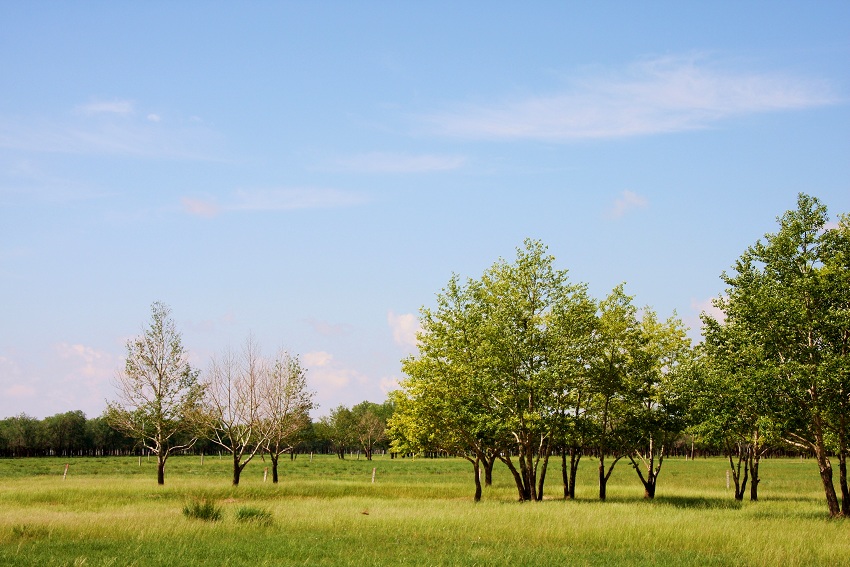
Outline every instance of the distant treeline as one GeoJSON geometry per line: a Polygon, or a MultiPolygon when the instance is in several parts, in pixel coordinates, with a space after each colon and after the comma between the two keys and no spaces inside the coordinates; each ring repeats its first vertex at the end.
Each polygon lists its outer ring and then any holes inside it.
{"type": "MultiPolygon", "coordinates": [[[[62,457],[124,455],[145,454],[139,441],[111,427],[104,416],[88,418],[82,410],[76,410],[58,414],[41,419],[23,414],[0,420],[0,457],[62,457]]],[[[331,418],[323,418],[317,422],[310,421],[300,430],[292,454],[305,453],[355,455],[359,452],[365,452],[358,439],[356,423],[350,419],[351,409],[340,406],[334,409],[331,418]]],[[[207,439],[200,438],[185,454],[214,454],[222,449],[207,439]]],[[[388,451],[389,442],[382,436],[386,419],[382,417],[378,439],[370,449],[380,453],[388,451]]],[[[352,409],[379,405],[363,402],[352,409]]]]}
{"type": "MultiPolygon", "coordinates": [[[[139,442],[110,427],[104,417],[87,418],[82,410],[76,410],[58,414],[41,419],[22,414],[0,420],[0,457],[67,457],[90,456],[120,456],[144,454],[139,442]]],[[[355,455],[363,450],[357,439],[356,427],[352,422],[349,433],[341,433],[350,417],[351,410],[341,406],[334,409],[330,416],[309,424],[300,434],[300,438],[294,449],[293,454],[303,453],[355,455]]],[[[670,450],[671,456],[698,458],[724,455],[724,447],[694,441],[689,435],[683,435],[670,450]]],[[[205,439],[199,439],[186,454],[215,454],[221,449],[205,439]]],[[[802,454],[798,451],[781,447],[773,447],[764,456],[788,456],[802,454]]],[[[389,451],[389,441],[381,434],[373,450],[382,453],[389,451]]],[[[421,456],[427,458],[445,457],[448,453],[439,452],[424,452],[421,456]]],[[[592,448],[587,447],[587,456],[595,456],[592,448]]]]}

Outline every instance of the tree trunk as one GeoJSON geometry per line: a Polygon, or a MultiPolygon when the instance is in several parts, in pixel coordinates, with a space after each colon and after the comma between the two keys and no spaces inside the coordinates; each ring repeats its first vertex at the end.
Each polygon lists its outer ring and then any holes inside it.
{"type": "Polygon", "coordinates": [[[833,482],[833,470],[827,454],[823,438],[823,429],[820,415],[815,415],[814,420],[815,451],[821,477],[824,488],[829,512],[831,517],[841,517],[841,511],[833,482]]]}
{"type": "Polygon", "coordinates": [[[567,451],[565,447],[561,447],[560,454],[561,452],[561,464],[564,500],[570,499],[569,492],[569,474],[567,466],[567,461],[566,459],[567,451]]]}
{"type": "Polygon", "coordinates": [[[499,456],[499,459],[506,464],[513,476],[518,492],[518,500],[521,502],[526,500],[524,491],[523,480],[521,475],[513,463],[509,455],[505,454],[505,456],[499,456]]]}
{"type": "Polygon", "coordinates": [[[164,485],[164,472],[166,461],[166,457],[160,453],[158,456],[157,471],[157,481],[158,485],[164,485]]]}
{"type": "Polygon", "coordinates": [[[578,447],[570,447],[570,472],[568,490],[568,497],[571,499],[575,499],[575,493],[577,473],[580,460],[582,456],[582,450],[578,447]]]}
{"type": "Polygon", "coordinates": [[[474,502],[480,502],[482,494],[482,487],[480,477],[480,460],[477,456],[472,462],[474,470],[475,489],[474,502]]]}
{"type": "Polygon", "coordinates": [[[608,478],[605,473],[604,454],[600,452],[599,457],[599,465],[598,469],[599,483],[599,499],[604,501],[606,499],[607,491],[607,482],[608,478]]]}
{"type": "Polygon", "coordinates": [[[242,470],[244,465],[240,466],[240,458],[238,454],[234,453],[233,458],[233,475],[232,486],[238,486],[242,470]]]}
{"type": "Polygon", "coordinates": [[[274,484],[277,484],[279,480],[278,473],[278,464],[279,454],[269,453],[270,459],[272,463],[272,480],[274,484]]]}
{"type": "Polygon", "coordinates": [[[749,470],[750,450],[749,446],[742,443],[737,443],[737,466],[733,464],[733,461],[731,449],[727,446],[729,462],[735,486],[735,500],[742,501],[745,493],[748,480],[749,470]],[[743,462],[743,477],[740,476],[743,462]]]}
{"type": "Polygon", "coordinates": [[[536,501],[542,501],[543,497],[543,491],[546,473],[547,472],[549,456],[548,445],[544,455],[542,467],[539,475],[537,492],[536,497],[536,501]]]}
{"type": "Polygon", "coordinates": [[[839,460],[839,485],[842,497],[841,504],[841,512],[844,517],[850,518],[850,490],[848,490],[847,471],[848,440],[847,437],[847,422],[848,416],[842,411],[839,422],[839,450],[838,454],[839,460]]]}
{"type": "Polygon", "coordinates": [[[488,456],[486,452],[485,453],[483,461],[484,467],[485,486],[492,486],[492,474],[494,465],[497,459],[495,450],[492,455],[488,456]]]}
{"type": "Polygon", "coordinates": [[[753,434],[753,440],[750,452],[749,466],[750,468],[750,497],[751,501],[758,501],[758,487],[760,480],[759,476],[758,476],[761,452],[759,446],[759,432],[757,428],[753,434]]]}
{"type": "Polygon", "coordinates": [[[842,496],[841,507],[841,512],[844,517],[850,518],[850,491],[848,491],[847,475],[846,450],[839,453],[839,483],[842,496]]]}

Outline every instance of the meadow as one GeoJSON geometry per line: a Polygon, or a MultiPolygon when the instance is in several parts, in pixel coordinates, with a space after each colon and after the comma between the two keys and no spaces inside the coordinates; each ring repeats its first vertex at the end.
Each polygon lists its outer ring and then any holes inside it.
{"type": "Polygon", "coordinates": [[[248,465],[237,488],[230,485],[230,460],[209,456],[172,456],[167,465],[165,486],[156,486],[155,460],[116,457],[60,459],[0,459],[0,565],[232,565],[589,565],[805,565],[850,564],[850,520],[829,520],[814,461],[774,458],[763,461],[759,502],[735,502],[726,486],[726,464],[722,459],[666,460],[654,502],[642,499],[643,489],[630,467],[621,461],[611,478],[607,502],[596,501],[595,461],[585,458],[580,472],[576,501],[562,501],[559,467],[550,468],[544,502],[519,503],[507,468],[497,463],[492,487],[485,488],[482,503],[473,503],[472,465],[461,459],[396,459],[380,456],[371,461],[307,455],[281,461],[281,481],[276,485],[263,481],[264,467],[271,465],[258,459],[248,465]],[[219,511],[220,519],[211,522],[184,514],[184,510],[201,503],[219,511]],[[66,462],[70,464],[66,479],[62,477],[66,462]]]}

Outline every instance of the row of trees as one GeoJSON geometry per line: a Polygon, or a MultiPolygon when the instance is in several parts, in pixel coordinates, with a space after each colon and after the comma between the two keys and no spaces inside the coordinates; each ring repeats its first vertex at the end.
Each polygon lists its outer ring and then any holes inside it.
{"type": "MultiPolygon", "coordinates": [[[[64,457],[128,455],[149,452],[139,440],[116,429],[109,424],[105,415],[89,418],[79,409],[40,419],[24,414],[0,419],[0,457],[64,457]]],[[[289,438],[292,458],[298,453],[334,454],[343,459],[348,455],[362,455],[369,460],[374,452],[388,450],[389,442],[385,432],[386,422],[393,408],[389,401],[380,404],[364,401],[350,408],[341,405],[331,411],[329,415],[316,421],[309,420],[289,438]]],[[[202,435],[183,453],[200,454],[213,454],[220,451],[220,447],[202,435]]],[[[193,435],[192,428],[186,427],[173,442],[179,446],[188,447],[193,435]]]]}
{"type": "Polygon", "coordinates": [[[103,417],[88,419],[82,411],[77,410],[58,414],[41,419],[22,414],[0,420],[0,456],[10,457],[57,456],[70,456],[122,454],[131,453],[137,441],[111,428],[103,417]]]}
{"type": "Polygon", "coordinates": [[[736,481],[736,498],[742,498],[748,474],[753,499],[757,498],[759,456],[777,442],[812,453],[817,459],[831,515],[849,514],[846,469],[850,392],[848,353],[850,334],[850,224],[845,216],[828,228],[826,210],[816,199],[801,194],[797,209],[779,218],[780,230],[749,248],[735,265],[735,274],[722,276],[730,289],[714,303],[722,315],[717,320],[704,313],[706,341],[693,349],[678,318],[660,319],[650,307],[638,308],[621,284],[602,300],[591,298],[585,284],[571,282],[540,242],[527,240],[512,264],[500,259],[478,279],[462,280],[455,275],[438,295],[435,309],[422,309],[418,354],[402,361],[407,377],[393,399],[397,409],[389,423],[395,451],[443,451],[465,457],[473,466],[477,501],[481,496],[481,468],[487,485],[494,462],[502,461],[512,473],[520,500],[541,500],[550,457],[560,455],[565,499],[575,497],[575,478],[580,458],[589,454],[598,460],[599,499],[606,498],[606,485],[617,462],[625,460],[634,468],[648,498],[654,497],[663,462],[673,442],[686,433],[725,449],[736,481]],[[829,456],[839,457],[842,504],[838,505],[829,456]]]}

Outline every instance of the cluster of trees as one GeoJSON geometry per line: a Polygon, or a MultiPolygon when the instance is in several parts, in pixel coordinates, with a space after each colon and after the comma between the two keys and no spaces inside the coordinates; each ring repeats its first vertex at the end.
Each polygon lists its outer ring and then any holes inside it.
{"type": "Polygon", "coordinates": [[[575,497],[575,477],[579,461],[585,454],[598,460],[599,499],[606,498],[606,485],[615,465],[623,459],[632,466],[648,498],[653,498],[664,460],[672,445],[686,433],[723,448],[729,457],[740,499],[749,474],[752,498],[757,498],[758,460],[767,448],[781,442],[813,454],[817,459],[831,515],[848,514],[846,466],[850,394],[850,224],[846,216],[830,227],[825,207],[812,197],[800,195],[797,208],[779,219],[781,229],[748,249],[735,265],[735,274],[722,276],[730,289],[714,303],[723,315],[719,320],[704,314],[706,341],[693,348],[678,318],[660,319],[650,307],[638,308],[621,284],[600,301],[589,296],[586,284],[571,282],[540,242],[527,240],[512,264],[500,259],[478,279],[453,278],[437,296],[436,308],[422,310],[418,354],[402,361],[406,378],[393,398],[396,410],[389,423],[394,450],[402,452],[442,451],[466,458],[473,465],[476,501],[481,497],[481,468],[487,485],[494,462],[502,461],[512,473],[520,500],[541,500],[550,457],[560,455],[565,499],[575,497]],[[838,505],[829,457],[839,457],[842,504],[838,505]]]}
{"type": "Polygon", "coordinates": [[[390,424],[397,451],[441,450],[462,456],[473,465],[477,501],[481,496],[480,467],[484,468],[485,485],[490,483],[493,463],[502,461],[513,475],[520,500],[541,500],[550,456],[561,455],[565,497],[574,498],[577,466],[584,455],[591,454],[599,459],[599,498],[606,498],[606,485],[617,462],[624,458],[631,462],[643,483],[648,497],[653,497],[666,449],[684,426],[685,406],[680,398],[678,383],[692,356],[684,325],[676,318],[661,320],[650,308],[638,309],[620,284],[601,302],[591,298],[585,284],[570,283],[566,272],[554,269],[554,259],[541,242],[527,240],[512,264],[500,259],[480,279],[463,282],[455,275],[438,297],[436,309],[422,309],[419,354],[402,362],[407,378],[395,396],[396,411],[390,424]]]}
{"type": "Polygon", "coordinates": [[[381,404],[364,401],[350,408],[341,405],[333,409],[328,416],[322,418],[313,426],[315,438],[327,441],[330,450],[336,454],[340,459],[344,459],[346,454],[356,451],[359,456],[361,450],[367,460],[371,460],[373,455],[376,450],[386,451],[389,447],[389,443],[386,430],[388,421],[393,414],[394,406],[391,399],[381,404]]]}
{"type": "Polygon", "coordinates": [[[306,372],[298,358],[282,350],[273,358],[264,357],[255,341],[250,336],[239,353],[229,350],[213,358],[204,376],[189,364],[188,355],[166,305],[153,303],[150,323],[142,335],[128,341],[125,365],[117,380],[118,399],[108,403],[105,418],[107,423],[158,457],[158,484],[164,484],[165,466],[170,455],[192,449],[199,441],[231,455],[233,465],[233,484],[238,485],[244,467],[258,454],[270,457],[273,482],[278,482],[278,466],[281,455],[294,452],[299,445],[331,449],[341,458],[356,445],[362,448],[366,458],[371,460],[375,448],[386,448],[385,426],[393,408],[391,403],[380,404],[364,401],[350,409],[341,405],[316,424],[311,421],[309,413],[314,407],[313,394],[307,389],[306,372]]]}

